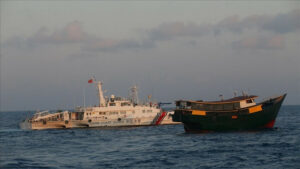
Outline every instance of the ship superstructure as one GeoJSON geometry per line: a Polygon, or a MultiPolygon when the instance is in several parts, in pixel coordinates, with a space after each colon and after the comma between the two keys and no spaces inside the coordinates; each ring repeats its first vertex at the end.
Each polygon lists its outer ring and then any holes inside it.
{"type": "MultiPolygon", "coordinates": [[[[94,79],[90,79],[89,83],[95,84],[97,88],[99,101],[98,106],[90,107],[79,107],[75,108],[75,111],[68,111],[52,113],[46,112],[37,112],[32,118],[25,120],[20,124],[21,128],[30,129],[38,129],[61,128],[91,127],[111,127],[134,126],[138,126],[157,125],[162,123],[165,117],[167,117],[171,112],[165,112],[160,108],[159,104],[149,101],[144,103],[140,103],[138,97],[138,91],[137,86],[133,86],[130,90],[130,94],[129,98],[117,97],[114,94],[109,97],[104,97],[102,86],[103,85],[101,81],[97,81],[94,79]]],[[[168,124],[177,123],[168,121],[169,118],[166,118],[166,122],[163,124],[168,124]]]]}
{"type": "Polygon", "coordinates": [[[77,108],[72,114],[73,120],[79,120],[84,121],[79,125],[87,125],[88,127],[117,126],[130,126],[151,125],[156,124],[154,120],[156,116],[159,116],[162,112],[158,105],[154,103],[150,102],[144,103],[139,103],[137,87],[133,86],[130,90],[131,92],[129,98],[115,97],[117,96],[112,95],[108,98],[104,99],[102,88],[102,82],[95,82],[98,90],[99,100],[99,106],[95,107],[86,107],[80,108],[82,107],[77,108]]]}

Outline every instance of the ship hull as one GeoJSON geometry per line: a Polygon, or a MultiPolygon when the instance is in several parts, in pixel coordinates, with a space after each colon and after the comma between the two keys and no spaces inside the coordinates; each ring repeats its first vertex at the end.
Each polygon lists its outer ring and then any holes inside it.
{"type": "Polygon", "coordinates": [[[31,121],[27,119],[20,123],[19,125],[21,129],[30,130],[56,129],[78,128],[109,128],[128,127],[149,126],[159,125],[172,124],[181,124],[179,123],[173,122],[168,118],[170,118],[168,114],[170,112],[166,112],[164,113],[160,113],[155,116],[135,118],[122,118],[107,120],[91,120],[93,119],[85,120],[76,120],[54,121],[31,121]]]}
{"type": "Polygon", "coordinates": [[[278,113],[282,103],[286,95],[282,95],[284,96],[277,97],[261,103],[257,106],[261,106],[261,110],[254,113],[249,113],[248,109],[243,109],[238,111],[216,112],[209,112],[204,116],[188,114],[184,114],[184,110],[175,110],[175,113],[173,117],[173,121],[180,122],[184,123],[184,128],[186,132],[199,132],[222,131],[234,131],[253,130],[257,130],[269,128],[273,128],[278,113]]]}
{"type": "Polygon", "coordinates": [[[20,128],[26,130],[35,130],[52,129],[59,129],[74,128],[78,128],[87,127],[82,123],[84,122],[76,120],[72,121],[47,121],[45,122],[41,121],[31,122],[27,120],[25,120],[19,124],[20,128]]]}

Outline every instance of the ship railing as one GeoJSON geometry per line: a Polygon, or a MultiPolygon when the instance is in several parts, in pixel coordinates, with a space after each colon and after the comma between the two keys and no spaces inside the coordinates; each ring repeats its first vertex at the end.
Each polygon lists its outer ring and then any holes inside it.
{"type": "Polygon", "coordinates": [[[275,99],[281,96],[280,94],[276,94],[268,97],[264,97],[261,102],[267,102],[271,100],[275,99]]]}

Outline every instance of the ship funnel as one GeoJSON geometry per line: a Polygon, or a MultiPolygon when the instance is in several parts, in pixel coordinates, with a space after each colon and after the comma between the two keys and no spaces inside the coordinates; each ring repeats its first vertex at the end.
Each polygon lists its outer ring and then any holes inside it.
{"type": "Polygon", "coordinates": [[[136,85],[134,86],[130,89],[131,93],[130,96],[133,103],[137,105],[139,103],[138,94],[138,90],[136,85]]]}
{"type": "Polygon", "coordinates": [[[99,103],[99,107],[105,107],[106,106],[106,102],[105,99],[103,95],[102,87],[102,83],[103,82],[99,81],[97,82],[96,82],[98,90],[99,103]]]}

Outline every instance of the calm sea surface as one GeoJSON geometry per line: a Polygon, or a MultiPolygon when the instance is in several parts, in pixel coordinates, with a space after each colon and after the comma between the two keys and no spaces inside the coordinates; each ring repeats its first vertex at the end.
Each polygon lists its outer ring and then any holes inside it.
{"type": "Polygon", "coordinates": [[[296,168],[300,168],[300,106],[283,106],[280,111],[275,125],[276,129],[256,132],[239,132],[196,134],[186,134],[182,125],[157,126],[147,127],[112,129],[74,129],[56,130],[26,131],[19,129],[18,123],[25,119],[29,112],[0,112],[0,168],[256,168],[277,169],[296,168]]]}

